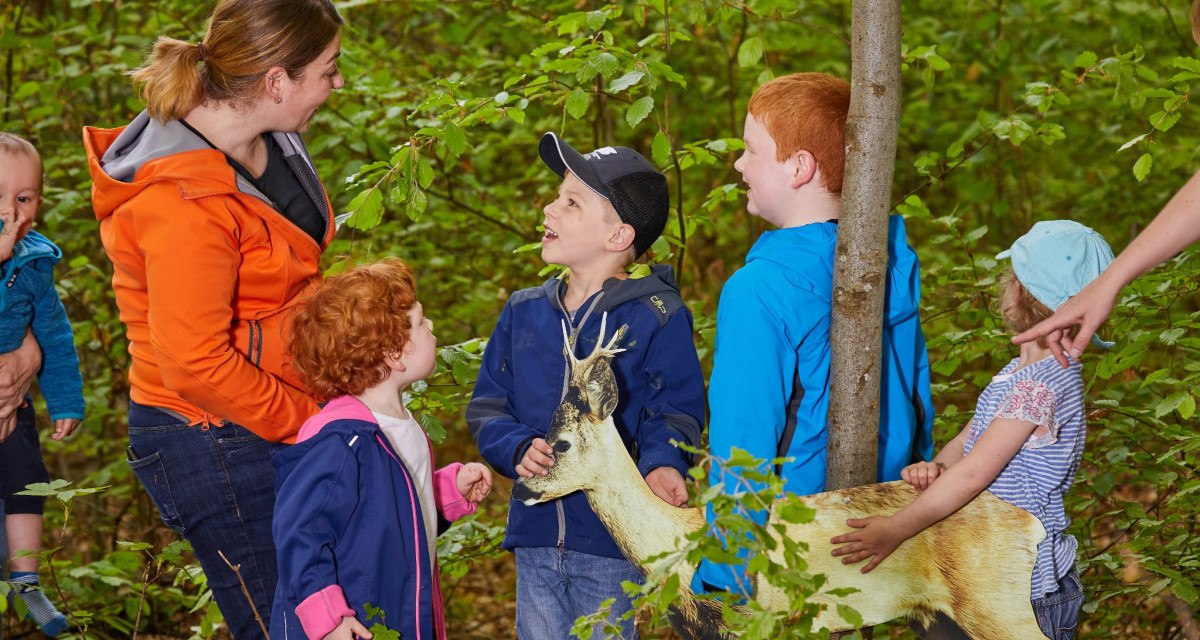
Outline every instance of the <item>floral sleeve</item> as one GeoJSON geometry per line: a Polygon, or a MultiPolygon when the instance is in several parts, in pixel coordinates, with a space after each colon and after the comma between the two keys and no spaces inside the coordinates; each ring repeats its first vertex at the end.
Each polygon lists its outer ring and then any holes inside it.
{"type": "Polygon", "coordinates": [[[1057,441],[1058,426],[1054,420],[1055,394],[1048,386],[1036,380],[1024,380],[1015,384],[1001,402],[995,418],[1006,418],[1026,421],[1048,429],[1047,433],[1039,435],[1031,435],[1029,440],[1023,448],[1034,449],[1049,445],[1057,441]]]}

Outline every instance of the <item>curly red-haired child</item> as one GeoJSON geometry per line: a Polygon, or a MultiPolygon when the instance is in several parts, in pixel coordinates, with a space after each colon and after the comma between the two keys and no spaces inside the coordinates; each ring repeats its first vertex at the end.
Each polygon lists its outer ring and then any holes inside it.
{"type": "Polygon", "coordinates": [[[402,403],[402,391],[436,370],[436,337],[417,297],[414,273],[402,260],[390,259],[330,277],[294,315],[289,346],[294,366],[311,394],[328,403],[301,427],[296,445],[275,456],[277,493],[273,530],[280,574],[271,621],[271,636],[344,639],[372,637],[364,624],[366,602],[383,611],[385,625],[405,638],[446,638],[436,558],[436,534],[450,522],[472,512],[491,489],[491,472],[481,463],[456,463],[435,471],[430,440],[402,403]]]}

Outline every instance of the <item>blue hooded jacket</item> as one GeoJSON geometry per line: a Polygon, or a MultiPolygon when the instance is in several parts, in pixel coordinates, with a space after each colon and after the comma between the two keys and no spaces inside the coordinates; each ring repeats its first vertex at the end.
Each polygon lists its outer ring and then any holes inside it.
{"type": "MultiPolygon", "coordinates": [[[[748,253],[746,264],[726,282],[719,301],[714,366],[709,388],[710,422],[710,451],[715,458],[729,459],[735,446],[759,459],[793,458],[776,470],[784,480],[785,490],[802,496],[825,491],[827,430],[830,374],[830,323],[837,222],[826,222],[764,232],[748,253]]],[[[918,258],[908,243],[902,216],[890,216],[888,234],[888,272],[886,281],[878,468],[878,481],[898,480],[905,465],[932,457],[932,408],[927,351],[918,316],[920,293],[918,258]]],[[[706,583],[735,592],[742,591],[741,568],[703,562],[697,575],[706,583]]],[[[712,483],[722,483],[730,495],[745,489],[730,473],[714,468],[712,483]]],[[[766,522],[766,511],[748,513],[759,522],[766,522]]]]}
{"type": "Polygon", "coordinates": [[[12,257],[0,264],[3,276],[3,285],[0,289],[0,316],[5,320],[0,325],[0,353],[8,353],[19,348],[30,327],[43,353],[44,367],[37,377],[52,420],[84,417],[84,402],[79,359],[75,347],[72,329],[64,307],[55,289],[53,268],[62,258],[61,250],[49,240],[35,231],[29,231],[25,237],[14,244],[12,257]]]}
{"type": "MultiPolygon", "coordinates": [[[[517,291],[508,301],[489,340],[466,417],[483,458],[505,477],[516,478],[516,467],[534,438],[544,438],[565,391],[567,361],[564,352],[563,321],[575,339],[575,354],[582,359],[595,348],[603,314],[607,313],[606,340],[622,325],[629,326],[619,347],[626,349],[611,361],[620,395],[613,419],[643,476],[665,465],[687,474],[691,457],[669,443],[673,439],[696,447],[704,424],[705,388],[692,333],[692,317],[679,296],[670,267],[655,264],[650,275],[641,278],[611,279],[580,307],[573,322],[560,303],[566,282],[552,278],[540,287],[517,291]]],[[[614,558],[624,557],[580,491],[555,500],[530,506],[511,500],[504,548],[563,546],[574,551],[614,558]]]]}
{"type": "Polygon", "coordinates": [[[271,618],[271,638],[319,638],[332,631],[345,615],[354,615],[369,628],[363,605],[369,603],[385,612],[387,628],[401,632],[401,638],[433,640],[444,636],[440,618],[441,599],[438,577],[431,567],[426,531],[411,475],[367,408],[351,397],[335,398],[303,427],[301,439],[312,429],[320,431],[275,455],[277,495],[273,523],[279,573],[271,618]]]}

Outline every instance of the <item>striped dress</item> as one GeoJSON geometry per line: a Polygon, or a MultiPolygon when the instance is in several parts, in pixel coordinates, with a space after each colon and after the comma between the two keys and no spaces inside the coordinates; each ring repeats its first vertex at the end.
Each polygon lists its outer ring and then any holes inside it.
{"type": "Polygon", "coordinates": [[[996,418],[1008,418],[1027,421],[1047,428],[1049,433],[1039,436],[1033,434],[988,489],[998,497],[1032,514],[1040,520],[1047,532],[1047,538],[1038,546],[1032,581],[1032,598],[1036,599],[1056,590],[1058,580],[1067,574],[1074,565],[1077,547],[1076,539],[1065,532],[1069,522],[1064,509],[1064,496],[1074,480],[1083,453],[1086,434],[1081,365],[1073,359],[1069,368],[1063,369],[1052,356],[1018,370],[1020,359],[1014,359],[997,374],[980,396],[964,448],[964,455],[968,454],[984,431],[996,418]]]}

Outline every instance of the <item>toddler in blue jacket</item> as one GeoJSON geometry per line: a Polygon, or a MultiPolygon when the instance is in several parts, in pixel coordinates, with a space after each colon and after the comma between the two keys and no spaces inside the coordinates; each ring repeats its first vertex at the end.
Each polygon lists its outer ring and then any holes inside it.
{"type": "Polygon", "coordinates": [[[436,470],[429,437],[403,404],[401,394],[412,384],[431,374],[436,368],[436,338],[420,304],[412,271],[400,260],[390,259],[329,278],[293,316],[289,346],[294,366],[311,394],[326,403],[299,431],[296,444],[274,456],[277,493],[273,523],[279,574],[270,622],[270,637],[342,640],[373,637],[367,629],[367,603],[384,612],[384,625],[406,639],[446,639],[435,538],[450,522],[472,512],[491,489],[491,473],[482,463],[452,464],[436,470]]]}
{"type": "MultiPolygon", "coordinates": [[[[467,416],[472,433],[484,458],[500,473],[511,478],[546,475],[555,454],[544,438],[565,391],[564,329],[578,358],[592,352],[605,314],[608,328],[627,326],[620,348],[626,349],[611,362],[620,394],[613,420],[653,493],[672,505],[685,507],[688,497],[684,477],[692,460],[670,441],[698,445],[704,420],[704,384],[692,334],[692,317],[680,297],[669,266],[655,265],[642,277],[627,274],[627,267],[659,238],[668,217],[669,199],[666,178],[636,151],[623,147],[605,147],[582,155],[551,132],[541,137],[539,156],[562,180],[556,199],[545,207],[542,257],[546,262],[568,267],[568,275],[513,294],[505,306],[488,343],[467,416]]],[[[596,612],[603,600],[614,598],[609,620],[623,628],[622,637],[637,638],[634,622],[618,620],[632,605],[621,586],[623,581],[642,582],[642,572],[625,558],[580,491],[556,500],[528,507],[512,499],[504,547],[515,551],[517,570],[517,636],[523,640],[563,640],[578,617],[596,612]]]]}
{"type": "MultiPolygon", "coordinates": [[[[17,350],[30,331],[42,350],[44,366],[37,379],[55,428],[52,438],[61,441],[78,426],[84,414],[81,373],[71,325],[55,288],[53,266],[63,257],[57,246],[31,228],[42,200],[42,161],[32,144],[16,135],[0,132],[0,273],[3,277],[0,295],[0,354],[17,350]]],[[[4,503],[7,540],[10,554],[10,598],[19,596],[27,606],[29,615],[47,635],[56,636],[66,628],[66,618],[50,603],[38,586],[38,556],[14,555],[19,551],[40,552],[44,497],[14,495],[29,484],[49,481],[48,471],[43,463],[33,408],[27,406],[0,424],[0,499],[4,503]]]]}
{"type": "MultiPolygon", "coordinates": [[[[825,491],[827,428],[830,375],[830,320],[833,296],[833,270],[845,157],[844,131],[850,98],[848,82],[820,73],[799,73],[776,78],[760,87],[749,102],[744,131],[745,150],[735,165],[747,187],[747,211],[779,228],[762,233],[747,255],[746,262],[724,285],[718,307],[714,364],[709,386],[710,450],[715,459],[728,460],[735,446],[760,459],[791,458],[774,470],[783,478],[785,491],[803,495],[825,491]]],[[[932,456],[932,409],[927,352],[918,315],[920,290],[918,257],[907,243],[903,218],[893,215],[889,222],[885,306],[883,321],[878,481],[898,480],[905,465],[932,456]]],[[[744,566],[704,562],[699,567],[693,590],[722,589],[749,597],[753,587],[744,574],[744,566]]],[[[710,479],[731,495],[745,489],[741,480],[715,462],[710,479]]],[[[766,511],[747,511],[760,523],[766,520],[766,511]]]]}

